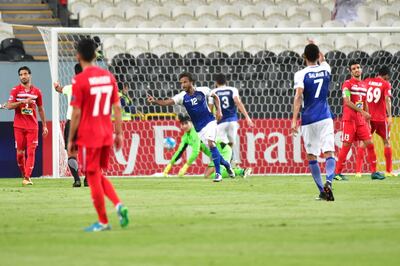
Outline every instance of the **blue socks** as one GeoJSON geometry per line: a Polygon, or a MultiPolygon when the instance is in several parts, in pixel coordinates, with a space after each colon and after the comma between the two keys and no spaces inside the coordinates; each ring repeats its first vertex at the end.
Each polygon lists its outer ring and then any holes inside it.
{"type": "Polygon", "coordinates": [[[218,147],[211,147],[210,150],[212,155],[212,159],[214,163],[215,171],[217,174],[221,174],[220,169],[220,167],[221,159],[226,162],[227,161],[223,160],[217,148],[218,147]]]}
{"type": "Polygon", "coordinates": [[[333,179],[335,175],[336,160],[332,157],[328,157],[330,158],[326,158],[325,166],[326,168],[326,180],[332,183],[333,179]]]}
{"type": "Polygon", "coordinates": [[[320,192],[324,191],[323,190],[323,185],[322,181],[320,168],[318,163],[317,160],[313,160],[309,161],[309,167],[314,180],[320,192]]]}

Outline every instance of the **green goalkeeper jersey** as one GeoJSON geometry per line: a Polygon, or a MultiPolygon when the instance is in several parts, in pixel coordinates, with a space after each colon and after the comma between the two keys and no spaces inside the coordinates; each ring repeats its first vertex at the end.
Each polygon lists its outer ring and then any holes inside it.
{"type": "Polygon", "coordinates": [[[206,155],[210,157],[212,155],[206,146],[206,145],[201,142],[196,131],[195,130],[193,126],[190,131],[185,133],[182,137],[180,144],[177,151],[174,154],[170,162],[172,166],[182,155],[188,146],[192,146],[192,152],[186,163],[190,165],[194,162],[200,153],[200,151],[203,151],[206,155]]]}

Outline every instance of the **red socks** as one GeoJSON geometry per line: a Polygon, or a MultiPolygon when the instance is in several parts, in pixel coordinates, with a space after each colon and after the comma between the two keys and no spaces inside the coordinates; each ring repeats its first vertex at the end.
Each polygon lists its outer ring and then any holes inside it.
{"type": "Polygon", "coordinates": [[[365,152],[365,148],[363,147],[359,147],[357,148],[356,163],[356,173],[361,173],[362,171],[362,165],[364,157],[365,152]]]}
{"type": "Polygon", "coordinates": [[[392,171],[392,151],[391,146],[385,146],[384,149],[384,154],[386,162],[386,172],[391,173],[392,171]]]}
{"type": "Polygon", "coordinates": [[[338,160],[336,166],[335,174],[341,174],[343,169],[344,163],[346,160],[347,155],[351,147],[351,145],[345,146],[347,145],[343,145],[339,153],[338,160]]]}
{"type": "Polygon", "coordinates": [[[109,180],[104,177],[100,170],[93,172],[87,172],[87,177],[89,185],[94,206],[97,212],[100,223],[104,224],[108,224],[108,219],[107,217],[104,196],[105,195],[112,201],[114,205],[117,205],[120,201],[117,195],[113,186],[109,180]]]}
{"type": "Polygon", "coordinates": [[[29,178],[31,175],[34,167],[35,159],[35,153],[36,147],[28,147],[27,150],[27,156],[25,168],[25,176],[29,178]]]}
{"type": "Polygon", "coordinates": [[[374,145],[371,143],[372,144],[368,144],[366,148],[367,148],[368,151],[367,160],[370,166],[371,173],[372,173],[376,172],[377,166],[377,159],[376,154],[374,149],[374,145]]]}
{"type": "Polygon", "coordinates": [[[22,176],[23,177],[25,177],[25,152],[21,153],[20,154],[17,150],[17,164],[20,169],[22,176]]]}

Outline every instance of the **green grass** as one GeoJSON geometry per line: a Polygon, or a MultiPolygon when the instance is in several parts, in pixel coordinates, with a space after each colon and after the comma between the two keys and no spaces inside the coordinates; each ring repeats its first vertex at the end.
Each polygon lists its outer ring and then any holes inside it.
{"type": "Polygon", "coordinates": [[[393,178],[382,181],[373,181],[366,177],[348,182],[338,182],[334,184],[336,202],[320,202],[313,200],[317,193],[311,177],[254,177],[245,180],[241,179],[229,180],[216,184],[200,178],[180,179],[171,178],[167,179],[142,178],[138,179],[112,179],[121,198],[130,210],[131,224],[127,229],[120,229],[114,209],[108,202],[108,211],[113,231],[97,233],[83,233],[82,228],[97,220],[87,188],[71,189],[71,180],[54,180],[44,179],[34,180],[34,187],[21,187],[19,179],[0,179],[0,265],[50,265],[55,266],[74,265],[247,265],[400,265],[400,178],[393,178]]]}

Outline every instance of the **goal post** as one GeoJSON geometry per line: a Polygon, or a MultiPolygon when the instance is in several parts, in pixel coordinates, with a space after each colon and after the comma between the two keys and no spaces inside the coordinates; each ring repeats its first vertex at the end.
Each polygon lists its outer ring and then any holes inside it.
{"type": "MultiPolygon", "coordinates": [[[[238,88],[243,101],[256,125],[254,129],[247,128],[245,123],[240,122],[238,145],[236,152],[240,154],[241,165],[255,168],[256,174],[291,174],[308,173],[300,137],[294,138],[289,136],[291,108],[294,92],[292,88],[294,73],[303,67],[301,56],[307,39],[314,39],[324,53],[329,53],[326,60],[332,65],[332,78],[329,101],[333,112],[340,117],[342,105],[340,87],[347,75],[345,62],[351,58],[360,59],[364,67],[364,76],[374,75],[380,65],[388,64],[392,69],[393,114],[395,118],[392,133],[394,170],[400,169],[400,139],[398,135],[400,124],[399,95],[398,90],[400,54],[396,45],[387,44],[385,36],[392,36],[394,41],[400,37],[400,27],[387,27],[309,28],[105,28],[40,28],[49,58],[52,81],[60,81],[63,85],[70,84],[73,74],[73,66],[76,62],[74,45],[80,38],[97,36],[99,48],[104,54],[96,59],[99,65],[113,72],[121,88],[126,84],[129,88],[129,96],[133,97],[136,113],[131,115],[131,121],[124,122],[124,149],[112,156],[108,175],[139,176],[160,173],[173,153],[163,148],[162,141],[164,137],[171,136],[179,140],[182,133],[174,116],[184,109],[177,107],[169,108],[148,106],[145,99],[147,94],[162,98],[171,97],[180,90],[176,75],[181,71],[192,71],[197,77],[196,85],[213,87],[212,75],[219,72],[227,74],[229,84],[238,88]],[[357,41],[347,45],[346,39],[357,41]],[[344,42],[338,51],[340,41],[344,42]]],[[[52,122],[53,177],[68,175],[66,153],[64,149],[63,128],[67,106],[65,97],[52,90],[52,122]]],[[[208,162],[206,156],[201,156],[189,170],[188,174],[202,174],[208,162]]],[[[381,141],[374,137],[381,171],[383,150],[381,141]]],[[[340,139],[341,129],[337,118],[335,126],[337,149],[341,146],[340,139]]],[[[346,172],[354,172],[354,156],[349,155],[350,162],[346,165],[346,172]]],[[[183,164],[179,161],[172,173],[176,173],[183,164]]]]}

